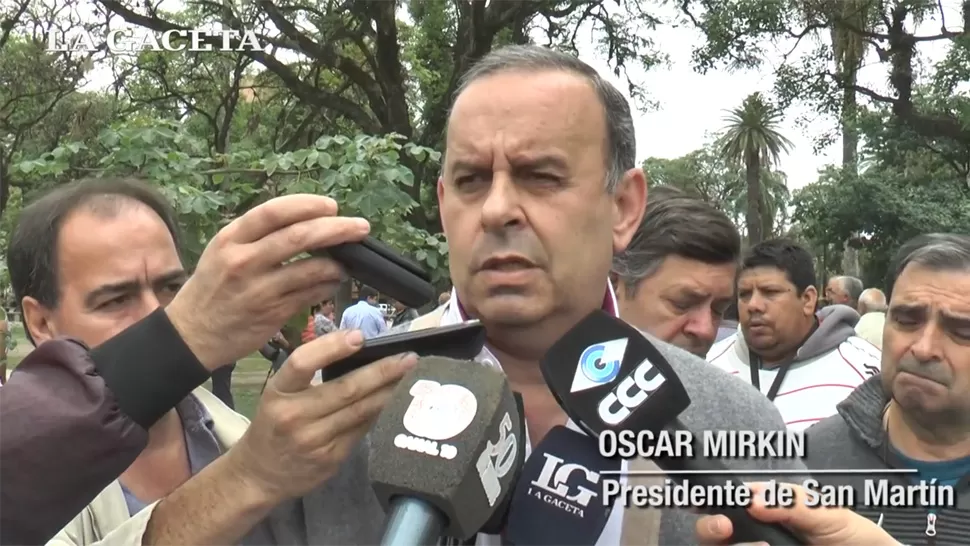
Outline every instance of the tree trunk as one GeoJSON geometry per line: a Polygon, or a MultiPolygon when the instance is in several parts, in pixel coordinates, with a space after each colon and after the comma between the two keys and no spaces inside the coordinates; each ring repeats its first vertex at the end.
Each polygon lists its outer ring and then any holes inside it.
{"type": "Polygon", "coordinates": [[[746,223],[749,247],[756,245],[763,240],[762,225],[762,215],[760,179],[760,158],[757,150],[747,150],[745,159],[747,196],[746,194],[747,206],[746,223]]]}
{"type": "MultiPolygon", "coordinates": [[[[848,86],[843,90],[841,119],[842,143],[842,164],[843,180],[854,179],[858,174],[858,155],[859,133],[855,123],[858,109],[856,91],[848,86]]],[[[843,247],[842,274],[856,277],[860,277],[860,268],[858,250],[850,246],[849,241],[843,241],[843,247]]],[[[856,79],[856,70],[850,66],[846,70],[845,76],[848,83],[854,86],[856,79]]]]}
{"type": "Polygon", "coordinates": [[[334,314],[335,320],[335,324],[339,326],[344,310],[352,304],[352,294],[353,280],[347,277],[340,285],[334,299],[335,307],[334,314]]]}

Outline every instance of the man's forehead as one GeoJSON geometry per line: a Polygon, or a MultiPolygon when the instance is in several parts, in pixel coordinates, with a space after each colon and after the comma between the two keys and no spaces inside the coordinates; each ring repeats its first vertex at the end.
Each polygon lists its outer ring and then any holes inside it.
{"type": "Polygon", "coordinates": [[[565,137],[603,139],[605,126],[603,110],[595,93],[585,78],[570,73],[553,71],[531,74],[518,71],[512,71],[490,75],[470,84],[457,98],[449,120],[446,146],[457,151],[470,151],[480,148],[490,148],[495,145],[493,135],[501,138],[506,146],[525,149],[562,142],[565,137]]]}
{"type": "Polygon", "coordinates": [[[759,267],[748,268],[741,271],[739,277],[739,281],[752,283],[757,282],[769,283],[788,282],[785,272],[778,268],[771,266],[757,266],[759,267]]]}
{"type": "Polygon", "coordinates": [[[87,209],[81,208],[69,215],[62,224],[58,240],[58,267],[64,277],[60,282],[70,282],[93,286],[142,279],[152,282],[159,276],[166,276],[181,269],[182,265],[170,233],[161,218],[148,207],[134,207],[109,216],[87,209]]]}
{"type": "Polygon", "coordinates": [[[941,306],[963,314],[970,314],[970,271],[956,270],[934,270],[917,265],[913,265],[906,268],[895,281],[892,292],[891,306],[895,307],[899,306],[914,307],[927,306],[931,307],[941,306]]]}

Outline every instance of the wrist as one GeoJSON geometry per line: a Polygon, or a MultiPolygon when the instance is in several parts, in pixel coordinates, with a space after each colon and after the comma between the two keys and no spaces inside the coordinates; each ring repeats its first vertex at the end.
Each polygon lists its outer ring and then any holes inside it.
{"type": "Polygon", "coordinates": [[[243,446],[238,443],[221,458],[226,464],[225,471],[229,479],[237,484],[240,496],[246,500],[246,504],[255,508],[266,508],[271,509],[289,498],[270,480],[264,479],[260,474],[257,465],[249,464],[243,446]]]}
{"type": "Polygon", "coordinates": [[[241,508],[256,515],[270,511],[285,500],[285,496],[281,495],[276,488],[269,486],[268,482],[260,478],[251,466],[244,463],[238,450],[231,449],[221,458],[225,464],[224,471],[228,481],[234,484],[234,499],[238,499],[241,508]]]}
{"type": "Polygon", "coordinates": [[[204,328],[192,321],[192,310],[183,310],[177,296],[164,310],[169,321],[185,344],[201,364],[210,372],[226,364],[222,359],[217,347],[212,346],[208,339],[204,328]]]}

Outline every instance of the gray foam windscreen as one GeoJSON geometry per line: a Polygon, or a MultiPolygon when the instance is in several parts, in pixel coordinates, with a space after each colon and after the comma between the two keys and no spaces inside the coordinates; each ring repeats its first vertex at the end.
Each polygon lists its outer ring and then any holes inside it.
{"type": "Polygon", "coordinates": [[[438,357],[424,357],[401,381],[370,434],[369,474],[375,493],[386,511],[392,498],[399,495],[421,499],[437,507],[449,520],[444,531],[445,535],[465,540],[475,535],[513,490],[517,450],[524,449],[524,433],[514,398],[503,372],[479,363],[438,357]]]}

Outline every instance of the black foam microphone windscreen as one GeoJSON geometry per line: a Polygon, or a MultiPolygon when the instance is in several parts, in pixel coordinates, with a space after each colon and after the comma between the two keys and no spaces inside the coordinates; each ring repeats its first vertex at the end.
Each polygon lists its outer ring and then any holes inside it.
{"type": "MultiPolygon", "coordinates": [[[[651,431],[655,435],[664,431],[686,430],[677,418],[691,403],[689,396],[672,367],[652,344],[634,327],[602,311],[595,311],[581,321],[550,348],[541,362],[541,369],[548,386],[567,415],[592,436],[607,430],[651,431]]],[[[743,507],[730,505],[696,507],[708,513],[722,514],[731,519],[734,530],[732,542],[767,542],[773,546],[800,545],[801,541],[781,525],[762,523],[752,518],[743,507]]],[[[656,457],[650,459],[662,470],[689,473],[681,476],[687,483],[708,489],[715,488],[726,489],[730,485],[744,482],[738,476],[734,476],[715,458],[699,457],[656,457]]],[[[703,452],[696,447],[693,451],[700,456],[703,452]]]]}
{"type": "Polygon", "coordinates": [[[520,451],[524,449],[524,427],[512,392],[503,373],[481,363],[426,356],[401,380],[370,434],[369,474],[375,494],[389,515],[383,544],[420,544],[438,534],[465,540],[475,535],[501,506],[513,487],[520,451]]]}
{"type": "Polygon", "coordinates": [[[601,458],[595,441],[584,435],[558,425],[550,430],[526,461],[513,494],[504,537],[510,544],[520,546],[583,546],[595,544],[607,523],[613,505],[605,503],[601,491],[601,473],[605,471],[616,472],[621,469],[621,460],[601,458]]]}
{"type": "Polygon", "coordinates": [[[601,311],[596,311],[585,318],[552,346],[542,359],[541,368],[545,380],[556,399],[569,417],[588,433],[594,435],[606,428],[659,431],[690,405],[690,399],[683,385],[669,364],[649,341],[634,328],[616,318],[601,311]],[[663,408],[662,412],[656,412],[657,407],[663,408]]]}

